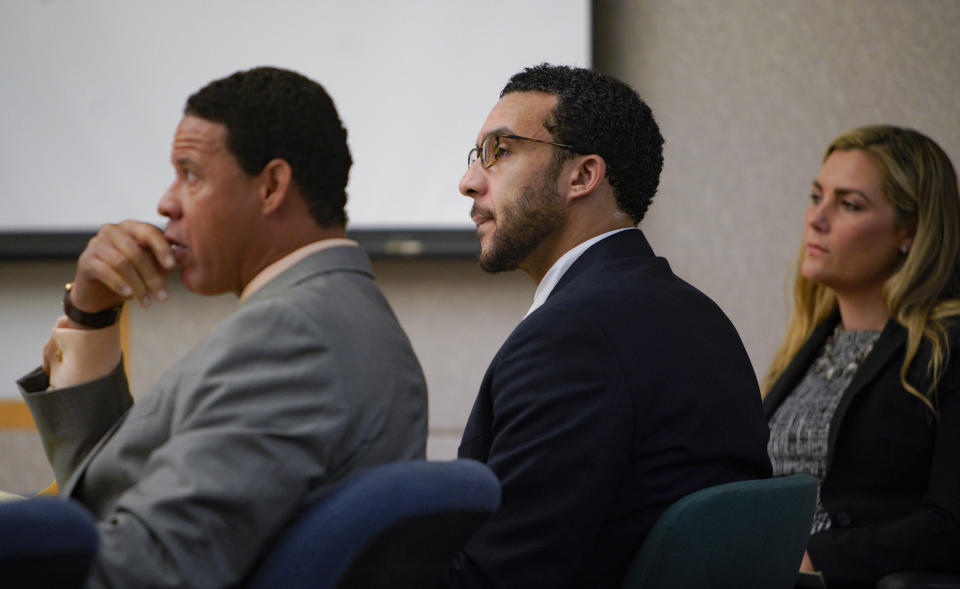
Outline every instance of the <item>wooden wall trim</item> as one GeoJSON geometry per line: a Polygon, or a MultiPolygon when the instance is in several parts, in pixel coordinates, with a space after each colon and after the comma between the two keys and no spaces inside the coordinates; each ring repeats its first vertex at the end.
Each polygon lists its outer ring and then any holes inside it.
{"type": "Polygon", "coordinates": [[[24,402],[11,400],[0,400],[0,430],[5,429],[36,429],[35,424],[29,410],[24,402]]]}

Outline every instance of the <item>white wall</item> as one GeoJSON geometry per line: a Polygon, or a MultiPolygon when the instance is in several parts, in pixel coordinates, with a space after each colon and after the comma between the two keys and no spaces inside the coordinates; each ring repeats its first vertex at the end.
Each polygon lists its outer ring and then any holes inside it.
{"type": "Polygon", "coordinates": [[[33,368],[40,365],[42,346],[47,340],[57,317],[62,314],[61,302],[65,283],[73,279],[75,265],[73,262],[0,262],[0,401],[20,398],[14,381],[33,368]]]}

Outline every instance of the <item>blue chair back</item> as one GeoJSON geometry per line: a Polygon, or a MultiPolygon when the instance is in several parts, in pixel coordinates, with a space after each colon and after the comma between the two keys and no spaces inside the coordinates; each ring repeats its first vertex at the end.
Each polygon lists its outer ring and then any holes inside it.
{"type": "Polygon", "coordinates": [[[74,502],[51,497],[0,502],[0,584],[4,587],[18,587],[68,589],[83,587],[97,550],[99,541],[93,517],[82,506],[74,502]]]}
{"type": "Polygon", "coordinates": [[[306,510],[283,535],[255,571],[248,585],[250,589],[304,588],[323,589],[358,587],[373,589],[380,587],[425,589],[439,586],[443,575],[461,548],[484,520],[500,506],[500,485],[492,471],[482,463],[462,459],[446,462],[417,460],[393,463],[364,470],[346,480],[328,495],[306,510]]]}
{"type": "Polygon", "coordinates": [[[809,536],[816,499],[816,479],[807,475],[793,475],[785,477],[734,482],[700,490],[681,499],[667,509],[658,520],[636,554],[622,585],[622,589],[734,589],[789,589],[793,587],[809,536]]]}

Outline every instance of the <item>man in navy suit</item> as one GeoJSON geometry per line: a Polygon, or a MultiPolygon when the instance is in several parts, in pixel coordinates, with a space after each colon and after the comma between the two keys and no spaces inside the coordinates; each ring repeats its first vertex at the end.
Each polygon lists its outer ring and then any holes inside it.
{"type": "Polygon", "coordinates": [[[649,108],[626,83],[588,70],[545,64],[524,70],[511,78],[479,133],[459,190],[474,201],[471,212],[481,243],[480,265],[489,272],[522,269],[538,284],[533,305],[490,363],[465,429],[458,455],[486,462],[503,482],[502,505],[461,552],[447,579],[449,587],[596,587],[618,587],[633,555],[662,511],[676,500],[699,489],[736,480],[768,477],[771,471],[766,452],[768,434],[755,375],[736,330],[713,301],[672,273],[666,260],[656,257],[638,227],[658,186],[663,140],[649,108]]]}

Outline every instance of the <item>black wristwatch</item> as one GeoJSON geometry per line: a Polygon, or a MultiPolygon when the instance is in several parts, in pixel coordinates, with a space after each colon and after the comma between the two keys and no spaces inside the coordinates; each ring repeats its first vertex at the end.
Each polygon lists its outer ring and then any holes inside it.
{"type": "Polygon", "coordinates": [[[113,324],[118,320],[122,307],[118,306],[94,313],[87,313],[74,307],[70,299],[70,292],[74,283],[66,283],[63,301],[63,309],[66,316],[71,320],[86,327],[95,328],[101,328],[109,326],[113,324]]]}

